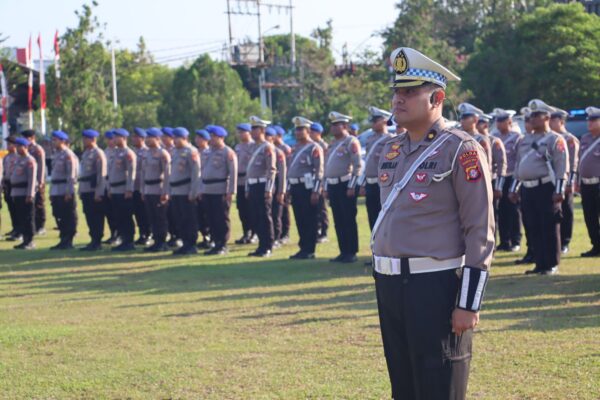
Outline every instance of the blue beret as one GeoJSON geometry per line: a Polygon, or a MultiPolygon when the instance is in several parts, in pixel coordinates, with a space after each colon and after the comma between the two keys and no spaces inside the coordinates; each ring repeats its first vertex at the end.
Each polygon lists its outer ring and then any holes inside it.
{"type": "Polygon", "coordinates": [[[360,127],[359,126],[357,123],[354,123],[350,125],[350,128],[353,130],[359,130],[360,127]]]}
{"type": "Polygon", "coordinates": [[[247,131],[251,131],[251,125],[248,123],[241,123],[236,126],[236,127],[238,130],[247,131]]]}
{"type": "Polygon", "coordinates": [[[174,137],[185,138],[189,137],[189,133],[187,129],[183,127],[178,127],[174,129],[173,128],[173,133],[174,137]]]}
{"type": "Polygon", "coordinates": [[[274,125],[273,127],[276,131],[276,133],[280,136],[284,136],[286,132],[284,128],[279,125],[274,125]]]}
{"type": "Polygon", "coordinates": [[[114,132],[113,130],[109,130],[105,132],[104,135],[106,138],[110,139],[114,138],[114,132]]]}
{"type": "Polygon", "coordinates": [[[55,138],[62,140],[68,140],[69,138],[67,134],[65,132],[58,130],[52,132],[52,137],[55,138]]]}
{"type": "Polygon", "coordinates": [[[144,129],[137,127],[134,128],[134,133],[138,136],[143,138],[147,137],[147,133],[144,129]]]}
{"type": "Polygon", "coordinates": [[[129,135],[129,133],[126,129],[122,128],[118,128],[113,131],[113,132],[115,136],[128,137],[129,135]]]}
{"type": "Polygon", "coordinates": [[[207,126],[207,131],[212,134],[219,137],[226,137],[228,134],[227,130],[224,127],[216,125],[211,125],[207,126]]]}
{"type": "Polygon", "coordinates": [[[147,136],[152,137],[160,137],[163,135],[162,131],[158,128],[153,127],[146,130],[147,136]]]}
{"type": "Polygon", "coordinates": [[[169,127],[163,127],[162,129],[162,133],[167,136],[170,137],[174,137],[173,132],[173,128],[169,127]]]}
{"type": "Polygon", "coordinates": [[[23,137],[16,137],[18,138],[14,139],[14,143],[17,145],[29,146],[30,145],[30,141],[27,139],[23,137]]]}
{"type": "Polygon", "coordinates": [[[324,129],[322,125],[320,123],[316,122],[315,122],[311,124],[310,129],[317,132],[322,133],[324,129]]]}
{"type": "Polygon", "coordinates": [[[200,129],[195,131],[198,137],[200,137],[205,140],[210,140],[210,135],[208,131],[204,129],[200,129]]]}
{"type": "Polygon", "coordinates": [[[275,136],[277,135],[277,131],[271,126],[270,126],[265,129],[265,135],[268,136],[275,136]]]}
{"type": "Polygon", "coordinates": [[[95,131],[97,130],[89,129],[85,129],[87,130],[83,130],[82,134],[84,137],[91,138],[95,138],[99,136],[99,132],[95,131]]]}

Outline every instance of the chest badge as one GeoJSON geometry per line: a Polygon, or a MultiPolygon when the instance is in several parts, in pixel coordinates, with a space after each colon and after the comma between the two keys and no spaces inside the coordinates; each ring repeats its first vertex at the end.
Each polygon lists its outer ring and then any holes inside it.
{"type": "Polygon", "coordinates": [[[380,176],[380,181],[383,183],[387,182],[389,179],[389,174],[387,173],[382,173],[380,176]]]}
{"type": "Polygon", "coordinates": [[[386,154],[385,157],[388,160],[392,160],[397,157],[398,157],[400,153],[397,151],[391,151],[386,154]]]}
{"type": "Polygon", "coordinates": [[[417,173],[416,172],[415,177],[416,182],[421,183],[425,182],[425,181],[427,177],[427,173],[417,173]]]}
{"type": "Polygon", "coordinates": [[[429,194],[425,193],[410,192],[410,196],[414,202],[419,202],[429,197],[429,194]]]}

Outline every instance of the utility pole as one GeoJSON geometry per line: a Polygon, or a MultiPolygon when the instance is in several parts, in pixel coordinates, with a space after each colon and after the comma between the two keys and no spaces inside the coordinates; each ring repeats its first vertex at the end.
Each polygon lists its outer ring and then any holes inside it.
{"type": "Polygon", "coordinates": [[[117,93],[116,72],[115,51],[113,46],[111,53],[112,74],[112,78],[113,100],[113,105],[116,110],[118,106],[117,93]]]}
{"type": "Polygon", "coordinates": [[[296,57],[296,47],[294,30],[293,25],[293,7],[292,0],[289,0],[290,25],[290,43],[291,55],[290,59],[291,69],[292,73],[295,72],[296,57]]]}
{"type": "Polygon", "coordinates": [[[227,58],[229,61],[231,53],[233,49],[233,37],[232,32],[231,17],[230,0],[227,0],[227,10],[228,22],[229,42],[229,53],[228,51],[229,56],[227,58]]]}

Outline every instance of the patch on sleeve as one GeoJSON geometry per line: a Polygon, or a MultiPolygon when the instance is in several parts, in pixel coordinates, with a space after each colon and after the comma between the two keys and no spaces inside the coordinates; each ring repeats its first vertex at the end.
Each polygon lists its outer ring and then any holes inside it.
{"type": "Polygon", "coordinates": [[[314,158],[319,158],[319,150],[317,146],[315,146],[313,147],[312,156],[314,158]]]}
{"type": "Polygon", "coordinates": [[[496,142],[495,140],[495,148],[499,150],[503,147],[502,146],[501,141],[497,140],[496,142]]]}
{"type": "Polygon", "coordinates": [[[283,152],[279,152],[277,155],[277,159],[279,162],[283,162],[284,158],[284,156],[283,152]]]}
{"type": "Polygon", "coordinates": [[[272,156],[272,150],[271,146],[265,146],[265,155],[268,156],[272,156]]]}
{"type": "Polygon", "coordinates": [[[357,154],[359,151],[359,142],[357,140],[353,140],[351,144],[351,145],[350,149],[352,153],[357,154]]]}
{"type": "Polygon", "coordinates": [[[129,152],[127,154],[127,160],[130,162],[134,161],[133,160],[133,154],[129,152]]]}
{"type": "Polygon", "coordinates": [[[232,151],[228,151],[228,159],[229,161],[233,161],[234,159],[234,152],[232,151]]]}
{"type": "Polygon", "coordinates": [[[558,138],[556,144],[556,149],[561,153],[565,152],[565,143],[563,138],[558,138]]]}
{"type": "Polygon", "coordinates": [[[459,161],[465,172],[465,176],[466,180],[470,182],[474,182],[480,179],[482,175],[480,166],[479,161],[478,152],[475,150],[470,150],[462,153],[459,157],[459,161]]]}
{"type": "Polygon", "coordinates": [[[194,162],[197,161],[198,161],[199,157],[197,152],[192,152],[191,157],[194,162]]]}

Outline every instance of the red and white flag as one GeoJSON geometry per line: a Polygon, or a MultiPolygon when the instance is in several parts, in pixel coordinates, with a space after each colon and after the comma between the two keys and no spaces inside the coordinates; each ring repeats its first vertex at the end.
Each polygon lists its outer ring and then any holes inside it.
{"type": "Polygon", "coordinates": [[[29,125],[29,129],[33,129],[33,68],[32,42],[31,34],[30,36],[27,49],[26,50],[26,65],[29,70],[28,77],[28,107],[29,125]]]}
{"type": "Polygon", "coordinates": [[[39,76],[40,100],[41,122],[41,134],[45,136],[46,134],[46,123],[45,119],[46,101],[46,93],[45,74],[43,61],[42,42],[41,38],[41,34],[38,35],[39,57],[39,76]]]}
{"type": "Polygon", "coordinates": [[[55,51],[54,64],[55,69],[56,87],[55,99],[54,101],[56,106],[60,106],[61,102],[60,83],[60,52],[59,41],[58,30],[56,30],[54,38],[54,53],[55,51]]]}
{"type": "Polygon", "coordinates": [[[1,118],[2,124],[2,148],[5,149],[6,147],[6,140],[9,134],[8,127],[8,97],[6,81],[3,69],[0,63],[0,84],[1,104],[1,108],[2,114],[1,118]]]}

